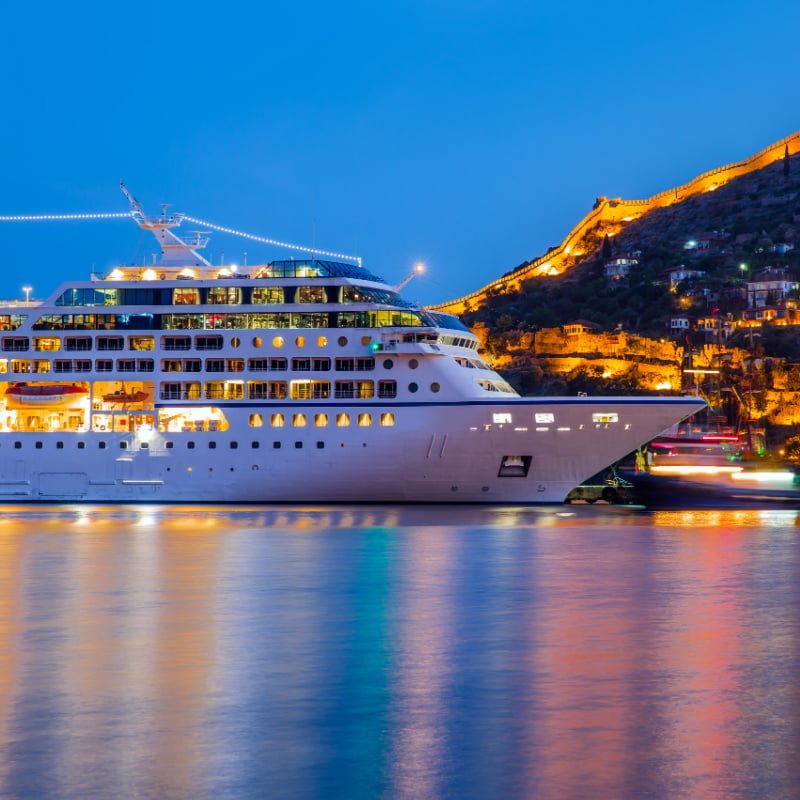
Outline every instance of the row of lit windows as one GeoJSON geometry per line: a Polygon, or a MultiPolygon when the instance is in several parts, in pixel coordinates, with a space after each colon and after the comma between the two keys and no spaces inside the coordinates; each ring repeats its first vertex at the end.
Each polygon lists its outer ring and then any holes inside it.
{"type": "MultiPolygon", "coordinates": [[[[353,425],[360,427],[371,427],[376,421],[380,426],[387,427],[395,426],[395,415],[391,412],[386,412],[376,415],[366,412],[353,415],[344,412],[331,415],[324,413],[317,413],[313,415],[313,427],[326,427],[333,423],[337,427],[349,427],[353,425]]],[[[302,413],[291,414],[276,413],[269,416],[269,426],[278,428],[290,425],[294,427],[305,427],[312,424],[312,416],[302,413]]],[[[249,418],[250,427],[261,427],[266,423],[262,414],[251,414],[249,418]]]]}
{"type": "Polygon", "coordinates": [[[56,301],[56,306],[131,306],[222,304],[227,305],[253,304],[257,305],[327,303],[371,303],[388,304],[393,298],[392,293],[386,290],[367,289],[350,285],[340,286],[248,286],[219,285],[210,287],[134,288],[115,289],[75,288],[66,290],[56,301]]]}
{"type": "MultiPolygon", "coordinates": [[[[48,360],[13,359],[10,362],[0,359],[0,373],[29,374],[46,374],[52,371],[59,374],[70,373],[88,373],[93,371],[93,363],[91,359],[56,359],[52,363],[48,360]]],[[[117,359],[116,364],[116,372],[154,372],[154,359],[117,359]]],[[[97,359],[94,363],[94,372],[115,372],[115,362],[111,359],[97,359]]]]}
{"type": "Polygon", "coordinates": [[[33,330],[175,330],[232,329],[341,328],[420,327],[426,324],[418,311],[380,310],[376,311],[333,312],[288,312],[224,314],[220,313],[168,314],[136,313],[138,314],[44,314],[33,323],[33,330]]]}
{"type": "MultiPolygon", "coordinates": [[[[249,371],[287,371],[291,362],[291,369],[296,372],[307,372],[330,371],[332,366],[331,358],[296,357],[290,360],[285,358],[250,358],[246,360],[241,358],[210,358],[205,360],[205,365],[201,359],[161,359],[161,369],[165,372],[243,372],[246,366],[249,371]]],[[[375,370],[375,359],[371,357],[341,357],[333,362],[336,371],[356,372],[371,371],[375,370]]]]}
{"type": "MultiPolygon", "coordinates": [[[[202,399],[223,400],[242,400],[246,397],[251,400],[284,400],[288,398],[297,400],[320,399],[370,399],[375,397],[375,382],[366,380],[336,381],[332,386],[330,381],[300,380],[291,382],[281,381],[210,381],[203,384],[199,382],[182,382],[160,383],[159,394],[161,400],[198,400],[202,399]]],[[[397,396],[397,385],[395,380],[379,380],[377,388],[377,396],[382,399],[391,399],[397,396]]]]}

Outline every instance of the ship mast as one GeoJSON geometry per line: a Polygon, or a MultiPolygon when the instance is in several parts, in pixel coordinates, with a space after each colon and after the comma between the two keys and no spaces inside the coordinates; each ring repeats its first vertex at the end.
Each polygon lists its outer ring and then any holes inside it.
{"type": "Polygon", "coordinates": [[[130,214],[141,228],[151,231],[158,241],[161,248],[161,257],[156,265],[161,267],[212,266],[198,251],[208,244],[208,236],[203,232],[194,232],[192,240],[185,240],[176,235],[171,229],[180,226],[186,215],[178,213],[167,214],[167,205],[163,204],[160,216],[147,216],[138,200],[134,197],[121,180],[120,187],[130,204],[130,214]]]}

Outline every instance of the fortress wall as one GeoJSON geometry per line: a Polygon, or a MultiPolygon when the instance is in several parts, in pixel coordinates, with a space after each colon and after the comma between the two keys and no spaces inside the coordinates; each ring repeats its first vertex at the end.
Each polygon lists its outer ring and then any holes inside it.
{"type": "Polygon", "coordinates": [[[800,152],[800,132],[795,132],[744,160],[716,168],[700,175],[683,185],[664,191],[644,200],[631,200],[599,198],[597,206],[582,219],[568,234],[560,245],[539,258],[496,280],[476,291],[454,300],[430,306],[431,309],[460,314],[483,303],[491,295],[520,291],[522,281],[537,277],[562,273],[574,265],[574,259],[584,254],[579,245],[590,236],[593,228],[600,224],[610,236],[628,223],[654,209],[680,202],[693,195],[715,189],[737,177],[762,168],[782,158],[787,146],[791,156],[800,152]]]}

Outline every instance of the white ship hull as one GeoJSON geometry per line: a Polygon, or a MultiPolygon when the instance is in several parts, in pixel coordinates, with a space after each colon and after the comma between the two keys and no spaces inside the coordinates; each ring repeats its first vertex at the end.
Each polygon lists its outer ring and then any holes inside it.
{"type": "MultiPolygon", "coordinates": [[[[3,437],[0,465],[0,500],[35,502],[308,502],[561,503],[573,487],[704,406],[697,398],[527,398],[447,403],[357,403],[358,411],[394,413],[394,426],[253,428],[247,423],[254,411],[274,414],[281,406],[226,407],[230,427],[226,431],[163,433],[149,429],[132,433],[91,432],[9,433],[3,437]],[[615,422],[598,423],[593,414],[614,413],[615,422]],[[552,424],[536,425],[536,414],[552,414],[552,424]],[[502,471],[503,464],[522,461],[525,469],[502,471]]],[[[282,410],[313,412],[323,410],[333,419],[338,411],[353,412],[353,406],[293,402],[282,410]]]]}

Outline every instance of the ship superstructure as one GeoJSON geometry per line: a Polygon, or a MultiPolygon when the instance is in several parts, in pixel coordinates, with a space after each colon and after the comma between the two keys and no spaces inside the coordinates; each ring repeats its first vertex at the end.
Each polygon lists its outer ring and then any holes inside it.
{"type": "Polygon", "coordinates": [[[163,257],[153,266],[122,266],[91,280],[65,283],[44,301],[0,307],[0,497],[17,500],[154,501],[296,501],[561,502],[572,487],[702,407],[698,398],[522,398],[480,357],[477,338],[454,316],[427,310],[404,301],[395,287],[356,263],[320,258],[277,260],[251,267],[212,266],[200,253],[208,238],[202,231],[189,240],[176,234],[182,215],[147,217],[131,195],[132,217],[159,240],[163,257]]]}

